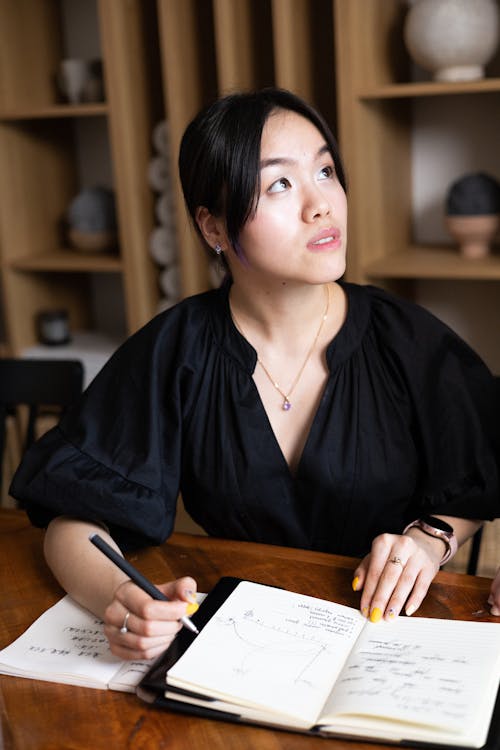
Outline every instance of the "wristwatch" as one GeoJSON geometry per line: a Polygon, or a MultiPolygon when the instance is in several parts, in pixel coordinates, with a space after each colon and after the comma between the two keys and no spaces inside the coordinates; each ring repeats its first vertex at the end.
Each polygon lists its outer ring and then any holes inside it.
{"type": "Polygon", "coordinates": [[[428,535],[441,539],[446,544],[446,550],[440,562],[440,566],[443,565],[455,555],[458,545],[453,527],[441,519],[430,515],[426,515],[408,524],[403,531],[403,535],[410,529],[414,527],[419,529],[428,535]]]}

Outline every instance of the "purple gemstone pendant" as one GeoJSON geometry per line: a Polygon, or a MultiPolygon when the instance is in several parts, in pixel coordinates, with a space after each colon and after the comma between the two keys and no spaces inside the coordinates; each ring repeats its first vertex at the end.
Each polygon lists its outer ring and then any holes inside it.
{"type": "Polygon", "coordinates": [[[282,409],[286,411],[290,410],[292,406],[291,402],[289,401],[287,397],[285,397],[282,405],[282,409]]]}

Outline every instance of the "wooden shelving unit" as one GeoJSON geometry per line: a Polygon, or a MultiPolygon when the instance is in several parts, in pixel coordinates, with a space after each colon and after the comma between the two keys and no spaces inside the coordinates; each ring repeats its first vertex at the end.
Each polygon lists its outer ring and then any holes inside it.
{"type": "Polygon", "coordinates": [[[55,80],[60,61],[68,55],[64,31],[64,0],[22,0],[0,4],[0,272],[7,351],[16,356],[36,343],[36,315],[42,308],[67,308],[73,332],[95,329],[91,292],[93,276],[115,274],[123,291],[123,315],[125,332],[133,332],[155,314],[158,295],[156,271],[148,253],[148,238],[154,223],[153,197],[147,186],[147,168],[151,152],[151,132],[162,111],[161,87],[152,88],[159,78],[159,58],[157,44],[151,44],[151,38],[157,39],[154,0],[129,0],[125,3],[108,0],[89,0],[88,6],[97,17],[107,96],[105,102],[71,105],[60,101],[55,80]],[[70,248],[66,239],[63,224],[67,208],[81,188],[76,149],[75,126],[92,118],[103,119],[108,136],[119,227],[119,245],[117,253],[82,253],[70,248]]]}
{"type": "Polygon", "coordinates": [[[373,282],[408,292],[410,283],[418,279],[500,281],[500,257],[496,253],[480,262],[469,263],[449,247],[418,244],[412,233],[412,107],[425,99],[496,97],[500,92],[500,77],[453,84],[413,81],[402,32],[406,6],[401,0],[298,0],[89,0],[97,14],[107,96],[104,103],[72,105],[59,102],[54,83],[55,70],[66,53],[62,19],[64,0],[21,0],[0,4],[0,275],[8,350],[16,354],[35,343],[35,316],[41,307],[65,307],[70,311],[72,329],[90,330],[95,325],[91,303],[93,276],[118,278],[123,292],[123,316],[129,333],[155,315],[159,295],[158,270],[149,258],[148,241],[154,222],[154,198],[147,184],[147,167],[152,154],[151,135],[154,125],[165,116],[169,121],[170,153],[176,205],[178,254],[181,271],[182,297],[209,288],[208,264],[184,208],[176,168],[179,143],[186,124],[202,106],[221,93],[275,84],[292,89],[319,107],[338,135],[349,178],[350,225],[347,278],[360,282],[373,282]],[[61,219],[80,186],[75,149],[75,125],[98,120],[106,122],[119,220],[119,252],[91,256],[70,250],[61,231],[61,219]]]}
{"type": "Polygon", "coordinates": [[[468,97],[471,105],[479,96],[500,94],[500,78],[494,77],[472,82],[442,83],[431,81],[412,81],[410,62],[403,40],[403,24],[407,6],[399,0],[335,0],[336,56],[340,144],[350,180],[350,200],[348,278],[362,283],[373,282],[408,292],[408,282],[422,279],[500,281],[500,256],[495,253],[481,261],[473,262],[463,258],[451,247],[432,247],[414,242],[412,226],[412,107],[425,97],[468,97]]]}

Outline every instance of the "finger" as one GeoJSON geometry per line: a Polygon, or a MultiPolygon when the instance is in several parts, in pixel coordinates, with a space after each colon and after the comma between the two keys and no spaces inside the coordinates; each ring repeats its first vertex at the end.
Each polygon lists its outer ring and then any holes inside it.
{"type": "Polygon", "coordinates": [[[130,632],[124,635],[116,635],[116,630],[114,635],[109,638],[110,649],[113,654],[127,660],[136,659],[149,659],[165,651],[175,637],[176,633],[157,638],[145,638],[130,632]]]}
{"type": "MultiPolygon", "coordinates": [[[[162,637],[174,635],[178,632],[180,626],[179,621],[182,614],[179,617],[176,611],[172,612],[169,607],[169,616],[159,619],[149,619],[131,611],[124,611],[123,616],[113,616],[105,619],[105,631],[108,637],[113,637],[123,636],[129,633],[133,633],[140,636],[149,638],[162,637]]],[[[122,637],[119,642],[124,642],[122,637]]],[[[178,605],[174,608],[178,611],[178,605]]],[[[181,605],[181,613],[184,608],[181,605]]]]}
{"type": "Polygon", "coordinates": [[[169,643],[181,628],[180,618],[185,614],[187,605],[183,602],[172,603],[162,602],[155,602],[151,599],[151,604],[160,605],[166,612],[160,611],[160,617],[148,617],[147,606],[145,611],[139,613],[124,609],[120,603],[116,602],[106,610],[104,621],[104,628],[106,636],[111,644],[113,642],[128,648],[135,642],[129,635],[145,638],[162,638],[164,644],[169,643]],[[128,611],[128,618],[124,619],[128,611]]]}
{"type": "Polygon", "coordinates": [[[197,583],[191,576],[186,576],[176,580],[159,586],[158,587],[169,599],[174,600],[178,599],[189,602],[196,602],[197,583]]]}
{"type": "Polygon", "coordinates": [[[370,555],[365,559],[368,565],[363,583],[363,592],[361,597],[360,606],[361,611],[364,616],[368,616],[373,608],[372,601],[384,571],[394,538],[394,535],[384,534],[378,537],[373,541],[370,555]]]}
{"type": "Polygon", "coordinates": [[[105,612],[105,620],[114,624],[124,617],[126,611],[133,613],[144,620],[177,620],[188,614],[192,614],[198,607],[179,595],[179,593],[187,591],[188,586],[196,585],[192,578],[185,578],[178,581],[158,585],[157,588],[169,598],[168,602],[153,599],[137,585],[130,581],[125,582],[119,586],[115,593],[115,598],[105,612]]]}
{"type": "Polygon", "coordinates": [[[149,635],[142,633],[135,632],[131,629],[124,632],[111,625],[104,624],[104,632],[109,641],[111,641],[125,648],[143,650],[150,647],[154,647],[171,639],[175,636],[181,627],[181,623],[173,622],[163,632],[157,635],[149,635]]]}
{"type": "Polygon", "coordinates": [[[422,568],[420,563],[415,560],[410,560],[405,567],[387,604],[384,616],[387,619],[392,619],[400,614],[404,607],[406,615],[410,616],[419,608],[429,588],[434,576],[434,572],[431,568],[427,567],[422,568]]]}
{"type": "Polygon", "coordinates": [[[373,622],[383,618],[387,620],[391,620],[398,616],[412,591],[419,568],[412,564],[411,560],[405,563],[399,556],[392,556],[388,561],[382,578],[372,600],[370,618],[373,622]]]}
{"type": "Polygon", "coordinates": [[[196,596],[197,586],[196,582],[192,577],[186,576],[177,580],[161,586],[160,588],[170,600],[180,600],[188,603],[186,610],[183,614],[191,615],[198,610],[198,606],[196,596]]]}
{"type": "Polygon", "coordinates": [[[366,571],[368,567],[369,561],[369,555],[364,558],[364,560],[357,567],[353,573],[352,583],[351,583],[353,591],[361,591],[363,587],[366,576],[366,571]]]}
{"type": "Polygon", "coordinates": [[[386,562],[378,580],[368,607],[368,616],[372,622],[377,622],[384,617],[391,619],[397,615],[411,590],[414,582],[414,575],[411,571],[411,566],[406,568],[406,562],[399,555],[392,555],[386,562]]]}

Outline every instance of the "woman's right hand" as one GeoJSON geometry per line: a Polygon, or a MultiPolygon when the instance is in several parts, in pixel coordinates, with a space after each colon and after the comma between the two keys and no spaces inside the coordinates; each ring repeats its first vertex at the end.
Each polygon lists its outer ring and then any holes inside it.
{"type": "Polygon", "coordinates": [[[168,602],[153,599],[130,580],[121,583],[116,590],[112,602],[107,606],[104,616],[104,631],[113,654],[123,660],[146,659],[156,657],[166,649],[182,626],[179,619],[185,615],[193,614],[196,609],[196,581],[189,576],[157,586],[169,598],[168,602]]]}

